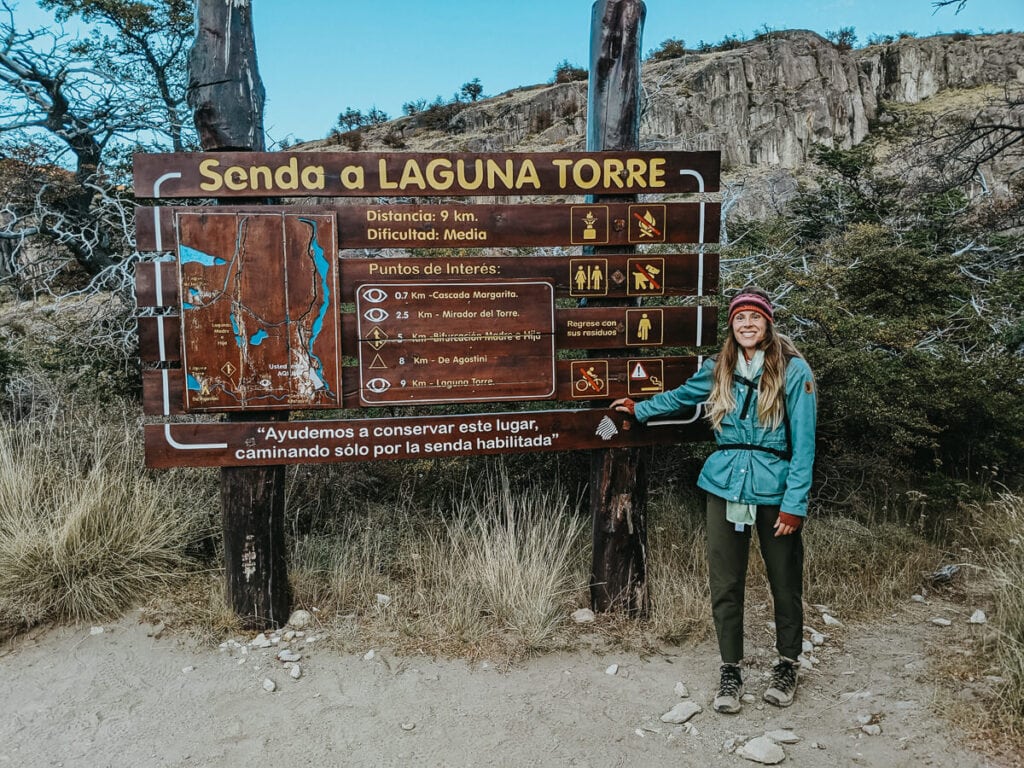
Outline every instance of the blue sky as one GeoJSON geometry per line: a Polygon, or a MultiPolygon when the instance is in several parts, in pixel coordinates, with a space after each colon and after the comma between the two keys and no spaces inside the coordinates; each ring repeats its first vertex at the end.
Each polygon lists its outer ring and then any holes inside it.
{"type": "MultiPolygon", "coordinates": [[[[460,0],[456,2],[428,2],[424,0],[302,0],[301,4],[276,0],[254,0],[253,6],[260,70],[267,92],[266,129],[272,141],[291,136],[307,139],[323,138],[347,105],[365,112],[374,105],[394,117],[402,113],[402,104],[420,99],[451,98],[465,82],[478,77],[487,96],[522,86],[551,81],[556,66],[563,60],[588,67],[591,0],[460,0]]],[[[700,41],[717,42],[727,35],[752,36],[767,26],[773,29],[811,29],[820,33],[853,25],[862,45],[870,35],[910,31],[922,35],[966,29],[975,31],[1024,30],[1024,0],[971,0],[958,15],[950,8],[935,11],[930,0],[724,0],[701,2],[694,0],[648,0],[642,47],[645,54],[667,38],[681,38],[693,48],[700,41]]]]}
{"type": "MultiPolygon", "coordinates": [[[[252,0],[260,72],[267,92],[265,127],[270,141],[322,138],[347,106],[366,112],[375,106],[393,117],[401,115],[404,102],[451,98],[468,80],[479,78],[486,95],[495,95],[517,87],[548,82],[562,60],[587,68],[592,0],[462,0],[446,2],[415,0],[252,0]]],[[[1024,0],[970,0],[958,15],[950,8],[935,11],[930,0],[654,0],[648,0],[642,47],[645,54],[668,38],[681,38],[693,48],[702,40],[714,43],[731,34],[748,38],[765,29],[810,29],[821,33],[853,26],[862,45],[870,36],[910,31],[922,36],[938,32],[1024,30],[1024,0]]],[[[21,27],[37,24],[45,17],[31,0],[21,0],[15,18],[21,27]]]]}

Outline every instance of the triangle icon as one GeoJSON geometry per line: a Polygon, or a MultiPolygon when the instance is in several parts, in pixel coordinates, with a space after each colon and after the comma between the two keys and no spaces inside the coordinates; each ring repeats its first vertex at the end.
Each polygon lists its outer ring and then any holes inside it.
{"type": "Polygon", "coordinates": [[[631,378],[635,380],[640,380],[647,379],[648,375],[643,367],[641,363],[638,362],[634,368],[631,374],[631,378]]]}

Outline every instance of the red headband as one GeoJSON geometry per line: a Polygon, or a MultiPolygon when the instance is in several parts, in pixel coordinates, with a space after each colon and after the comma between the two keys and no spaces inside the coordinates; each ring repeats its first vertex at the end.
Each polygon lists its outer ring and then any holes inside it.
{"type": "Polygon", "coordinates": [[[733,298],[729,307],[729,324],[731,324],[736,314],[741,311],[747,311],[751,310],[756,311],[765,316],[768,320],[773,321],[773,310],[769,301],[760,295],[748,293],[742,293],[733,298]]]}

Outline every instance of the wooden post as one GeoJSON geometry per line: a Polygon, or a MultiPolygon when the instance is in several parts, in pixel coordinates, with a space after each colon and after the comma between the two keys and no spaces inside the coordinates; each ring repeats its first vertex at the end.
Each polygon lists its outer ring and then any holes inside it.
{"type": "MultiPolygon", "coordinates": [[[[250,0],[199,0],[197,10],[197,35],[190,54],[188,99],[203,151],[265,151],[263,124],[264,89],[258,71],[250,0]]],[[[221,468],[221,503],[227,595],[230,606],[249,628],[278,627],[287,621],[291,605],[291,592],[288,580],[284,526],[285,504],[285,467],[221,468]]],[[[288,412],[228,414],[228,420],[287,420],[288,412]]]]}
{"type": "MultiPolygon", "coordinates": [[[[649,608],[646,568],[646,524],[647,470],[646,449],[600,449],[592,453],[590,473],[590,501],[593,523],[593,552],[591,582],[591,601],[594,609],[600,611],[621,611],[633,616],[645,616],[649,608]]],[[[641,38],[646,9],[641,0],[597,0],[592,8],[587,141],[587,151],[635,150],[639,148],[641,38]]],[[[635,196],[601,196],[600,202],[635,202],[635,196]]]]}

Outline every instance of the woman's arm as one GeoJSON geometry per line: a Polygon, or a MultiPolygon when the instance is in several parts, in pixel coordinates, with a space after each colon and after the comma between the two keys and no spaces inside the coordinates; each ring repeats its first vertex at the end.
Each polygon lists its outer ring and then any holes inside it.
{"type": "Polygon", "coordinates": [[[708,357],[696,373],[680,386],[672,390],[660,393],[649,399],[635,404],[634,414],[638,421],[645,423],[653,417],[676,413],[686,408],[695,406],[705,401],[710,394],[713,384],[713,370],[715,361],[708,357]]]}
{"type": "Polygon", "coordinates": [[[792,453],[785,491],[781,506],[781,511],[800,517],[805,517],[807,513],[807,501],[811,485],[815,453],[816,431],[816,389],[812,373],[806,362],[795,356],[788,362],[786,378],[786,404],[791,428],[792,453]]]}

